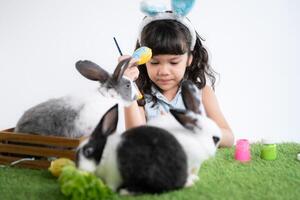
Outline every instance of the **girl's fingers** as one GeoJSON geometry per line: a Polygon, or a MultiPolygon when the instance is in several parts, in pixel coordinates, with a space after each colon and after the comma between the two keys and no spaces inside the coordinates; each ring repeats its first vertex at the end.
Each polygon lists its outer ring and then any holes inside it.
{"type": "Polygon", "coordinates": [[[139,60],[135,58],[132,58],[129,63],[129,68],[136,67],[138,67],[138,64],[137,64],[139,60]]]}
{"type": "MultiPolygon", "coordinates": [[[[127,69],[125,70],[124,75],[134,81],[137,79],[139,75],[138,64],[137,64],[139,60],[135,58],[132,58],[129,63],[129,65],[127,69]]],[[[123,55],[118,58],[118,62],[119,62],[123,60],[132,57],[128,55],[123,55]]]]}
{"type": "MultiPolygon", "coordinates": [[[[139,60],[140,59],[132,58],[131,59],[129,63],[129,68],[136,66],[138,66],[137,63],[139,60]]],[[[118,58],[118,62],[119,62],[126,59],[132,57],[129,55],[123,55],[118,58]]]]}
{"type": "Polygon", "coordinates": [[[124,75],[134,81],[138,78],[139,74],[139,71],[137,67],[129,67],[131,68],[127,68],[124,73],[124,75]]]}

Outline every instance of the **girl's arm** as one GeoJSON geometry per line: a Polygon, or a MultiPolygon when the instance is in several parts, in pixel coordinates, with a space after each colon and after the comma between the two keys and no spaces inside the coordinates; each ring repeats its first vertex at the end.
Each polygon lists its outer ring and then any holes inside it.
{"type": "MultiPolygon", "coordinates": [[[[137,101],[135,101],[128,107],[124,107],[125,129],[126,128],[127,129],[135,127],[146,124],[146,120],[144,108],[139,106],[138,107],[137,101]]],[[[130,67],[125,70],[124,75],[131,79],[132,81],[136,80],[139,74],[139,72],[138,67],[136,63],[137,61],[136,59],[132,59],[130,62],[130,67]]],[[[124,56],[119,57],[118,61],[120,62],[120,61],[129,57],[128,55],[124,55],[124,56]]]]}
{"type": "Polygon", "coordinates": [[[126,129],[132,128],[135,127],[146,124],[146,120],[144,108],[143,107],[139,107],[136,101],[129,106],[130,107],[125,107],[124,110],[125,125],[126,129]]]}
{"type": "Polygon", "coordinates": [[[222,132],[222,138],[220,144],[221,147],[231,147],[234,143],[234,137],[233,133],[221,111],[215,94],[211,87],[210,87],[206,85],[202,90],[202,98],[205,110],[208,117],[215,121],[220,128],[222,132]]]}

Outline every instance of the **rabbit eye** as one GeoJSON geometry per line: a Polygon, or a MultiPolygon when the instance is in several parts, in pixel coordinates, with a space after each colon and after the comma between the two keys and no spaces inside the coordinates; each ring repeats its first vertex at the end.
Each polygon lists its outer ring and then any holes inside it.
{"type": "Polygon", "coordinates": [[[91,156],[93,154],[94,150],[94,148],[92,147],[87,147],[83,149],[83,154],[87,157],[91,156]]]}
{"type": "Polygon", "coordinates": [[[220,138],[216,136],[213,136],[213,140],[215,145],[217,145],[220,140],[220,138]]]}
{"type": "Polygon", "coordinates": [[[126,84],[126,88],[130,88],[130,84],[126,84]]]}

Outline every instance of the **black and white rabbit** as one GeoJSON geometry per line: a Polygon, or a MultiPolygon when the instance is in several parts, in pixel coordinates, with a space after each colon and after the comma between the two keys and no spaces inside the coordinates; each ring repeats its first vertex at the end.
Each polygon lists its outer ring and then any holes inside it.
{"type": "Polygon", "coordinates": [[[94,130],[100,119],[107,109],[116,103],[120,102],[127,105],[136,100],[139,94],[134,82],[122,75],[128,66],[130,68],[130,57],[118,63],[112,75],[93,62],[89,61],[78,61],[76,64],[76,69],[85,77],[91,80],[100,82],[100,86],[98,90],[90,91],[83,91],[79,94],[68,95],[60,98],[51,99],[45,102],[39,104],[27,110],[20,118],[15,128],[15,132],[33,133],[43,135],[47,135],[62,136],[71,138],[75,138],[89,134],[94,130]]]}
{"type": "Polygon", "coordinates": [[[215,154],[221,135],[219,128],[210,120],[204,117],[199,113],[194,113],[191,109],[199,108],[193,85],[190,88],[190,83],[184,83],[183,92],[184,97],[190,104],[188,111],[172,110],[170,115],[166,116],[163,120],[170,120],[161,124],[156,124],[138,127],[127,130],[122,135],[118,134],[114,134],[117,121],[117,110],[116,106],[109,110],[103,118],[89,139],[82,143],[78,149],[77,154],[77,165],[79,169],[95,172],[113,191],[119,190],[131,193],[158,193],[184,187],[192,186],[198,179],[198,172],[202,162],[215,154]],[[165,126],[166,122],[169,122],[170,127],[165,126]],[[163,129],[156,126],[167,127],[163,129]]]}
{"type": "Polygon", "coordinates": [[[183,100],[186,110],[182,110],[170,109],[170,114],[161,115],[161,116],[147,122],[147,124],[159,127],[164,129],[168,131],[173,134],[182,146],[187,156],[188,162],[188,178],[186,186],[192,186],[195,182],[199,180],[199,172],[202,162],[214,155],[220,142],[221,136],[222,136],[221,131],[217,124],[212,120],[201,113],[200,106],[201,103],[200,98],[200,93],[198,89],[195,84],[188,80],[184,80],[182,83],[182,96],[183,100]]]}
{"type": "Polygon", "coordinates": [[[118,121],[118,105],[113,107],[104,115],[99,124],[89,138],[80,145],[77,151],[77,157],[76,164],[79,169],[96,173],[106,184],[110,188],[114,191],[120,190],[122,192],[126,191],[130,193],[159,193],[184,187],[187,179],[187,157],[182,147],[173,135],[164,129],[150,126],[141,126],[130,129],[121,134],[115,134],[118,121]]]}

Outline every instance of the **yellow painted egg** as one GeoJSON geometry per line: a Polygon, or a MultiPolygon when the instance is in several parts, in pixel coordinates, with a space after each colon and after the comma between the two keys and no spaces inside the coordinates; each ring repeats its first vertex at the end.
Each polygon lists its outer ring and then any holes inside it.
{"type": "Polygon", "coordinates": [[[152,50],[149,48],[144,46],[142,47],[141,47],[136,50],[135,51],[132,56],[134,58],[139,59],[138,64],[139,65],[145,64],[147,62],[151,59],[152,55],[152,50]]]}

